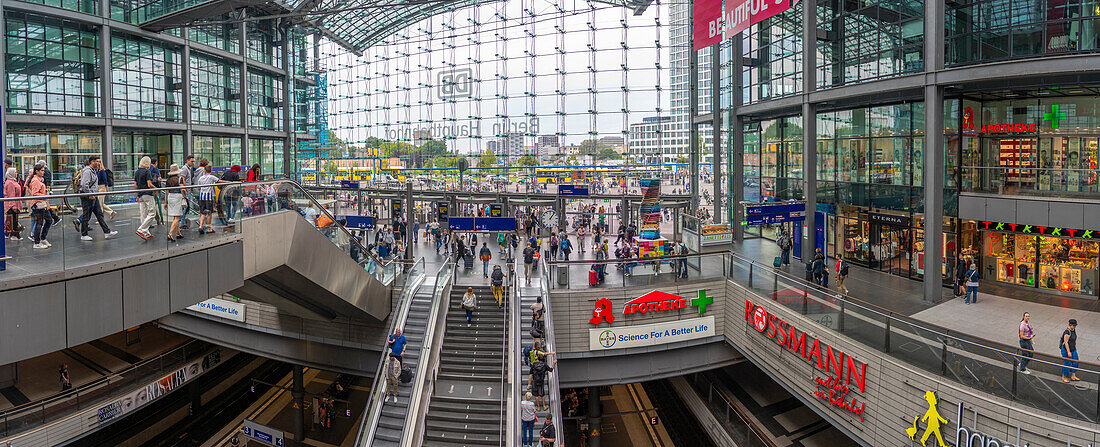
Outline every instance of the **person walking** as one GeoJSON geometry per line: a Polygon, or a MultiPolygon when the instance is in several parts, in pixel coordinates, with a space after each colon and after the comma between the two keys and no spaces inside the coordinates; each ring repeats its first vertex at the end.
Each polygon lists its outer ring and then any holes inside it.
{"type": "Polygon", "coordinates": [[[977,289],[979,285],[978,281],[980,277],[976,264],[971,263],[969,269],[965,274],[965,285],[966,289],[965,300],[965,304],[977,303],[977,289]]]}
{"type": "Polygon", "coordinates": [[[555,445],[556,441],[556,428],[553,424],[553,419],[552,414],[547,414],[543,427],[540,431],[540,442],[543,447],[551,447],[555,445]]]}
{"type": "Polygon", "coordinates": [[[178,239],[182,239],[183,235],[180,229],[181,220],[185,210],[183,190],[178,188],[181,184],[181,170],[177,164],[171,164],[167,175],[166,186],[173,189],[168,190],[166,198],[166,214],[171,220],[171,222],[167,236],[168,240],[173,242],[178,239]]]}
{"type": "Polygon", "coordinates": [[[212,222],[215,211],[215,201],[216,193],[214,185],[218,182],[218,178],[211,173],[212,169],[208,162],[205,158],[200,161],[201,171],[203,174],[196,179],[196,185],[201,185],[198,192],[200,217],[199,222],[199,235],[213,233],[212,222]]]}
{"type": "Polygon", "coordinates": [[[140,159],[138,168],[134,173],[134,177],[135,187],[138,191],[139,205],[139,225],[135,232],[141,238],[147,240],[155,236],[148,230],[155,220],[156,210],[156,202],[154,197],[155,179],[151,170],[151,160],[149,156],[144,156],[140,159]]]}
{"type": "Polygon", "coordinates": [[[824,286],[824,279],[826,275],[826,270],[824,256],[818,249],[812,262],[812,268],[813,278],[815,283],[824,286]]]}
{"type": "Polygon", "coordinates": [[[466,315],[468,328],[472,324],[473,312],[476,308],[477,304],[476,296],[472,287],[468,287],[467,291],[463,295],[461,299],[461,306],[464,310],[466,315]]]}
{"type": "MultiPolygon", "coordinates": [[[[180,183],[183,186],[189,186],[194,185],[197,179],[195,161],[194,155],[188,155],[185,159],[185,164],[181,166],[180,183]]],[[[189,223],[187,217],[191,210],[190,203],[188,197],[196,192],[188,189],[182,190],[184,207],[183,217],[181,220],[181,228],[185,229],[189,228],[189,223]]]]}
{"type": "Polygon", "coordinates": [[[493,293],[499,307],[503,308],[503,287],[506,275],[504,274],[500,265],[495,265],[490,280],[493,293]]]}
{"type": "Polygon", "coordinates": [[[549,239],[549,243],[550,259],[557,259],[559,246],[559,240],[557,235],[555,232],[551,232],[549,239]]]}
{"type": "Polygon", "coordinates": [[[792,248],[793,244],[790,236],[784,231],[777,240],[777,244],[781,251],[781,265],[788,266],[790,265],[790,252],[792,248]]]}
{"type": "Polygon", "coordinates": [[[576,231],[579,249],[579,253],[582,254],[586,253],[585,246],[585,242],[587,235],[587,229],[586,225],[582,224],[576,231]]]}
{"type": "Polygon", "coordinates": [[[844,283],[849,272],[849,267],[847,263],[843,258],[842,255],[838,255],[837,262],[835,268],[837,283],[837,291],[845,295],[848,295],[848,290],[844,283]]]}
{"type": "MultiPolygon", "coordinates": [[[[4,203],[4,213],[6,217],[5,231],[5,235],[9,240],[16,241],[22,240],[20,233],[22,229],[19,223],[18,218],[24,203],[20,200],[9,200],[4,203]]],[[[3,191],[4,197],[19,197],[23,195],[23,189],[18,180],[18,170],[14,167],[10,167],[5,170],[3,191]]]]}
{"type": "MultiPolygon", "coordinates": [[[[114,176],[112,171],[104,167],[101,159],[96,166],[98,179],[97,192],[108,192],[110,187],[114,187],[114,176]]],[[[101,212],[107,215],[109,219],[113,220],[118,213],[106,204],[107,199],[107,195],[99,195],[97,198],[101,212]]]]}
{"type": "Polygon", "coordinates": [[[569,256],[572,250],[572,245],[570,240],[567,234],[563,232],[559,244],[560,245],[559,249],[563,256],[565,261],[569,261],[569,256]]]}
{"type": "Polygon", "coordinates": [[[403,353],[407,344],[406,337],[402,334],[402,330],[396,327],[394,333],[389,336],[388,341],[391,350],[391,354],[397,358],[403,366],[403,353]]]}
{"type": "Polygon", "coordinates": [[[62,392],[71,388],[72,388],[72,385],[68,369],[67,364],[61,364],[58,371],[59,373],[59,380],[62,392]]]}
{"type": "Polygon", "coordinates": [[[482,242],[482,246],[479,252],[479,257],[483,264],[483,277],[488,278],[489,274],[488,269],[490,260],[492,259],[492,255],[491,251],[487,246],[487,242],[482,242]]]}
{"type": "Polygon", "coordinates": [[[253,165],[249,170],[246,175],[246,182],[255,182],[261,180],[260,171],[260,166],[258,163],[253,165]]]}
{"type": "Polygon", "coordinates": [[[418,217],[417,220],[414,220],[413,225],[413,243],[418,243],[419,236],[420,222],[418,217]]]}
{"type": "Polygon", "coordinates": [[[536,250],[533,244],[528,243],[527,249],[526,247],[523,252],[525,268],[525,275],[527,284],[530,284],[531,280],[532,273],[534,269],[535,256],[536,250]]]}
{"type": "MultiPolygon", "coordinates": [[[[47,239],[49,229],[53,225],[53,221],[48,202],[45,199],[27,200],[36,225],[32,231],[34,245],[33,248],[44,249],[51,246],[47,239]]],[[[44,170],[44,166],[36,165],[33,169],[26,193],[30,197],[43,197],[47,195],[47,189],[43,180],[44,170]]]]}
{"type": "Polygon", "coordinates": [[[1020,364],[1019,371],[1024,374],[1032,374],[1027,368],[1030,360],[1033,356],[1034,349],[1032,339],[1034,335],[1033,329],[1029,322],[1031,317],[1029,313],[1025,312],[1019,325],[1019,345],[1022,350],[1022,355],[1020,359],[1020,364]]]}
{"type": "MultiPolygon", "coordinates": [[[[99,197],[95,196],[80,196],[82,211],[80,220],[81,241],[90,241],[94,239],[88,234],[90,230],[90,218],[94,215],[99,223],[103,232],[105,237],[110,237],[119,233],[111,230],[104,221],[102,210],[99,204],[99,197]]],[[[85,167],[80,171],[77,193],[93,193],[98,191],[97,183],[99,178],[96,169],[102,167],[99,156],[91,156],[86,161],[85,167]]]]}
{"type": "Polygon", "coordinates": [[[1077,324],[1077,320],[1069,319],[1067,328],[1062,335],[1060,345],[1061,355],[1064,359],[1061,373],[1063,382],[1077,381],[1081,380],[1075,375],[1076,369],[1080,365],[1077,361],[1079,357],[1076,348],[1076,344],[1077,336],[1075,332],[1077,324]]]}
{"type": "Polygon", "coordinates": [[[387,387],[384,402],[388,402],[391,396],[394,403],[398,403],[399,379],[402,367],[400,360],[392,354],[389,354],[386,366],[386,379],[387,387]]]}
{"type": "Polygon", "coordinates": [[[534,425],[537,419],[535,405],[532,401],[532,392],[526,392],[520,404],[521,408],[522,444],[523,447],[530,447],[534,441],[534,425]]]}

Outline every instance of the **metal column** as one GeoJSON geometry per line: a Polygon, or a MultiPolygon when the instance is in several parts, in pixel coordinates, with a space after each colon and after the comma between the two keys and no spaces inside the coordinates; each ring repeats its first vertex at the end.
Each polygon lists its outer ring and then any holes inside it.
{"type": "Polygon", "coordinates": [[[292,365],[292,385],[293,429],[294,438],[297,445],[304,445],[305,434],[304,425],[304,399],[303,367],[300,365],[292,365]]]}
{"type": "Polygon", "coordinates": [[[415,218],[415,213],[413,203],[413,186],[411,181],[406,181],[406,187],[404,208],[405,212],[405,223],[406,235],[405,239],[406,253],[405,259],[412,260],[414,248],[413,240],[414,236],[414,231],[412,223],[415,218]]]}
{"type": "MultiPolygon", "coordinates": [[[[699,109],[698,68],[698,52],[694,50],[694,44],[693,39],[688,39],[689,61],[688,67],[689,75],[688,81],[689,85],[688,92],[688,120],[687,124],[689,129],[688,148],[689,152],[690,202],[689,208],[693,214],[700,204],[699,199],[699,176],[700,140],[698,124],[694,121],[699,109]]],[[[693,23],[689,20],[689,35],[693,35],[693,23]]]]}
{"type": "Polygon", "coordinates": [[[816,249],[816,225],[817,183],[816,105],[809,102],[809,96],[816,88],[817,42],[816,2],[802,2],[803,38],[803,75],[802,129],[803,137],[802,151],[803,163],[802,169],[804,182],[803,192],[806,205],[805,230],[803,234],[802,253],[802,261],[812,260],[816,249]]]}
{"type": "MultiPolygon", "coordinates": [[[[99,50],[100,66],[100,111],[105,123],[101,136],[101,155],[104,165],[113,170],[113,130],[112,121],[113,102],[111,60],[111,35],[109,27],[101,25],[99,29],[100,46],[99,50]]],[[[109,15],[109,2],[105,0],[100,0],[101,10],[105,4],[109,15]]]]}
{"type": "MultiPolygon", "coordinates": [[[[600,397],[600,387],[594,386],[590,386],[588,396],[588,414],[589,436],[587,442],[588,447],[600,447],[600,436],[598,431],[601,427],[600,424],[602,417],[600,397]]],[[[559,439],[563,434],[558,433],[559,439]]]]}
{"type": "Polygon", "coordinates": [[[720,51],[721,43],[711,45],[711,88],[710,92],[711,98],[712,120],[712,181],[713,219],[717,222],[722,221],[722,201],[721,162],[722,158],[721,129],[721,97],[720,90],[721,76],[720,51]]]}
{"type": "Polygon", "coordinates": [[[738,243],[744,241],[744,229],[741,224],[744,219],[742,202],[744,198],[744,120],[738,113],[743,100],[742,92],[743,84],[742,73],[744,61],[743,54],[743,40],[739,34],[733,40],[732,88],[729,130],[730,135],[729,168],[729,205],[730,221],[733,242],[738,243]]]}
{"type": "MultiPolygon", "coordinates": [[[[925,118],[924,171],[923,179],[924,195],[924,300],[935,300],[941,297],[943,280],[941,272],[943,241],[943,228],[944,206],[943,189],[945,177],[944,154],[944,121],[943,111],[944,91],[942,87],[934,84],[926,84],[924,88],[925,118]]],[[[930,74],[944,69],[944,2],[929,1],[924,4],[925,19],[924,28],[925,71],[930,74]]]]}
{"type": "MultiPolygon", "coordinates": [[[[282,64],[285,70],[283,108],[282,112],[283,116],[283,120],[286,132],[286,141],[283,148],[283,152],[280,156],[283,161],[283,170],[282,174],[288,175],[293,172],[290,168],[290,155],[292,148],[296,143],[295,138],[295,125],[293,121],[295,116],[293,110],[294,99],[293,88],[296,84],[294,77],[293,68],[290,63],[290,55],[291,37],[290,39],[291,26],[287,26],[283,31],[282,64]]],[[[273,168],[271,174],[276,174],[273,168]]],[[[258,163],[259,159],[251,162],[258,163]]]]}
{"type": "MultiPolygon", "coordinates": [[[[181,96],[183,112],[183,120],[186,124],[183,140],[183,159],[180,160],[181,163],[185,161],[187,156],[193,155],[193,136],[191,114],[191,88],[190,83],[191,79],[190,66],[190,40],[182,48],[181,53],[183,68],[181,71],[182,79],[182,92],[181,96]]],[[[188,32],[183,32],[183,37],[187,39],[188,32]]]]}
{"type": "MultiPolygon", "coordinates": [[[[243,133],[241,147],[242,150],[240,164],[247,165],[248,161],[247,157],[249,149],[249,135],[248,84],[247,29],[246,22],[241,22],[238,27],[239,37],[239,46],[242,57],[240,78],[241,100],[241,124],[243,133]]],[[[320,178],[320,172],[317,168],[315,178],[320,178]]],[[[242,9],[241,15],[244,19],[244,13],[242,9]]]]}

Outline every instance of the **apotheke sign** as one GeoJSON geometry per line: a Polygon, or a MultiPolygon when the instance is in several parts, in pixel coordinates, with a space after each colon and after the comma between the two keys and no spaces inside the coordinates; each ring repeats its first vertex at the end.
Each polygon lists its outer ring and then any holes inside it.
{"type": "Polygon", "coordinates": [[[647,347],[708,337],[715,335],[715,325],[713,316],[695,318],[668,322],[612,328],[590,328],[590,350],[599,351],[637,347],[647,347]]]}
{"type": "MultiPolygon", "coordinates": [[[[682,310],[687,308],[689,304],[698,309],[700,315],[705,314],[709,305],[713,303],[713,297],[707,295],[706,289],[698,290],[698,297],[689,299],[681,296],[655,290],[640,296],[625,303],[622,313],[623,316],[682,310]]],[[[597,325],[604,322],[613,323],[615,319],[613,307],[613,302],[606,298],[602,298],[596,301],[592,312],[592,316],[589,320],[590,324],[597,325]]]]}

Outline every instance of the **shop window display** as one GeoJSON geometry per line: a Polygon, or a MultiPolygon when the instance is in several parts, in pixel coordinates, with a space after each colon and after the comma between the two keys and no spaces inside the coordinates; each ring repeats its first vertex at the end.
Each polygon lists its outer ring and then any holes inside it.
{"type": "Polygon", "coordinates": [[[984,241],[986,249],[984,264],[987,271],[986,277],[1000,282],[1087,295],[1096,295],[1098,253],[1100,249],[1100,243],[1075,239],[996,232],[986,232],[984,241]]]}

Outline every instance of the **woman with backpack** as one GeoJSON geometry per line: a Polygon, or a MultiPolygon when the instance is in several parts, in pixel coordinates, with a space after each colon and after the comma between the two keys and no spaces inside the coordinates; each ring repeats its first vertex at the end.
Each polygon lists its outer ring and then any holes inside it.
{"type": "Polygon", "coordinates": [[[965,304],[976,303],[977,293],[977,289],[979,285],[978,281],[980,277],[979,273],[978,273],[976,264],[972,263],[965,275],[965,288],[966,286],[965,304]]]}
{"type": "Polygon", "coordinates": [[[550,251],[551,259],[557,259],[558,253],[558,249],[559,241],[556,233],[551,232],[549,239],[550,251]]]}
{"type": "Polygon", "coordinates": [[[569,239],[567,234],[562,233],[561,238],[559,245],[559,249],[563,256],[565,261],[569,261],[569,256],[572,250],[572,245],[569,239]]]}

